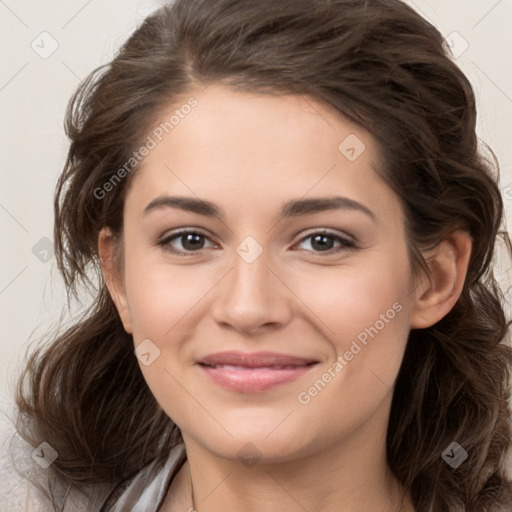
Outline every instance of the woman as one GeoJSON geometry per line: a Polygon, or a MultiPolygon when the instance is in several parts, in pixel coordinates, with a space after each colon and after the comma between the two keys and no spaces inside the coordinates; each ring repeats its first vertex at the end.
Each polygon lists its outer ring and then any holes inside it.
{"type": "Polygon", "coordinates": [[[92,73],[72,98],[65,123],[71,146],[55,197],[56,260],[71,293],[83,282],[93,285],[94,303],[72,327],[30,357],[18,389],[19,432],[31,445],[43,487],[58,510],[245,511],[500,511],[512,508],[512,487],[506,464],[511,443],[509,378],[512,361],[501,294],[491,268],[504,207],[490,162],[480,153],[475,132],[475,101],[471,85],[444,50],[442,34],[399,0],[289,1],[178,0],[147,18],[108,66],[92,73]]]}

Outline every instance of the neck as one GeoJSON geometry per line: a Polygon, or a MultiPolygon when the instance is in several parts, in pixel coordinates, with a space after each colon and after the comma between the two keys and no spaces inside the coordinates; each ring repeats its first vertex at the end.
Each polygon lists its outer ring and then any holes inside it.
{"type": "MultiPolygon", "coordinates": [[[[265,462],[264,457],[254,466],[248,467],[236,460],[219,457],[192,439],[184,436],[188,459],[176,479],[176,483],[181,489],[180,498],[173,501],[182,503],[175,510],[195,510],[203,512],[243,510],[249,512],[260,512],[263,500],[266,512],[297,512],[305,510],[321,510],[325,512],[359,512],[363,510],[378,510],[384,512],[415,512],[408,494],[402,501],[402,489],[389,469],[386,458],[385,432],[382,428],[382,421],[388,418],[371,417],[364,425],[358,426],[350,435],[321,449],[281,462],[265,462]]],[[[172,507],[164,510],[175,512],[172,507]]]]}

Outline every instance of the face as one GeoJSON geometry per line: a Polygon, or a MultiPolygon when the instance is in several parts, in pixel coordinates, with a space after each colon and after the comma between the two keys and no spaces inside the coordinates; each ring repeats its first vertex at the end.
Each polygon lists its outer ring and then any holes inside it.
{"type": "Polygon", "coordinates": [[[182,99],[194,96],[198,104],[147,154],[131,184],[125,201],[122,246],[124,261],[116,302],[126,329],[133,334],[142,373],[158,402],[186,436],[217,455],[233,459],[246,443],[252,443],[266,460],[288,460],[343,442],[378,413],[385,418],[411,326],[413,280],[406,245],[403,214],[398,199],[377,174],[379,151],[370,134],[346,120],[339,112],[315,98],[297,95],[275,96],[235,92],[218,84],[195,90],[182,99]],[[197,201],[212,203],[198,207],[197,201]]]}

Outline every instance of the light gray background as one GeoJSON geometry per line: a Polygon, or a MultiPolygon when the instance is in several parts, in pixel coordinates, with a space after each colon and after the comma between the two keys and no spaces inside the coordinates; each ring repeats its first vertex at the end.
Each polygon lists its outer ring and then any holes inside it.
{"type": "MultiPolygon", "coordinates": [[[[64,164],[67,147],[62,125],[67,101],[79,83],[93,68],[110,60],[114,52],[141,20],[162,2],[129,0],[70,0],[66,1],[0,0],[1,61],[0,76],[0,108],[2,149],[0,153],[0,221],[2,241],[0,268],[0,310],[2,314],[0,345],[0,410],[7,411],[15,375],[28,343],[44,335],[58,319],[65,302],[65,296],[53,257],[44,263],[45,238],[53,239],[53,195],[56,179],[64,164]],[[49,52],[57,42],[59,47],[49,56],[43,52],[49,52]],[[33,253],[33,246],[39,247],[38,256],[33,253]]],[[[496,151],[502,170],[502,185],[506,198],[508,225],[512,225],[512,61],[512,0],[416,0],[408,2],[438,27],[458,53],[464,48],[464,39],[470,47],[456,59],[475,87],[479,107],[478,134],[496,151]]],[[[501,277],[504,282],[508,266],[501,277]]]]}

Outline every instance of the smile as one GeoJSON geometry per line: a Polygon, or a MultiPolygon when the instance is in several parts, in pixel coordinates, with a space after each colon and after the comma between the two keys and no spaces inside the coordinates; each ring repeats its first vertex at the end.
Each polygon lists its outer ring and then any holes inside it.
{"type": "Polygon", "coordinates": [[[267,391],[273,388],[296,380],[310,371],[319,363],[315,360],[268,352],[252,354],[246,354],[232,351],[213,354],[202,359],[196,365],[206,374],[211,381],[223,388],[238,392],[251,393],[267,391]]]}

